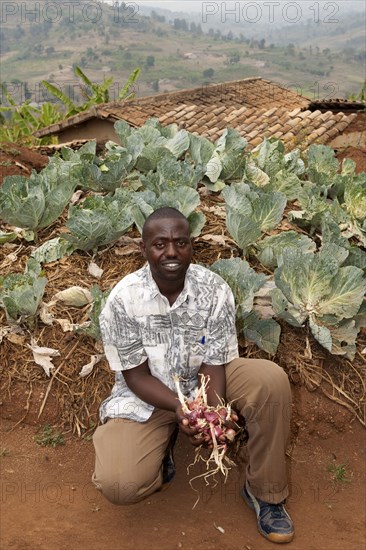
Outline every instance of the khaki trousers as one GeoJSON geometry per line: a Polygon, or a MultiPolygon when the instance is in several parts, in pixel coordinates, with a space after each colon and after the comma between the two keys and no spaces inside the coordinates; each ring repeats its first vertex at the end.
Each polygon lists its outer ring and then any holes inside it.
{"type": "MultiPolygon", "coordinates": [[[[279,366],[269,360],[238,358],[226,365],[226,398],[245,419],[249,437],[247,445],[248,457],[246,476],[254,495],[267,502],[279,503],[288,496],[288,490],[285,459],[285,450],[288,437],[291,412],[291,391],[287,375],[279,366]]],[[[142,500],[161,488],[162,484],[162,463],[170,438],[176,426],[176,413],[156,409],[148,421],[141,423],[120,418],[112,419],[96,429],[93,439],[96,455],[95,471],[93,475],[93,481],[96,486],[110,502],[117,504],[131,504],[142,500]]]]}

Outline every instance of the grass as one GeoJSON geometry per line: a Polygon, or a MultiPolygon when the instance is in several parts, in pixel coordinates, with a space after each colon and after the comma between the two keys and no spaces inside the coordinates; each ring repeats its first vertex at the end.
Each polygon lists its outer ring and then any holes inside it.
{"type": "Polygon", "coordinates": [[[55,432],[52,426],[48,424],[43,426],[42,432],[34,437],[34,441],[39,445],[44,447],[49,446],[54,448],[61,445],[65,445],[65,441],[63,435],[59,432],[55,432]]]}
{"type": "Polygon", "coordinates": [[[327,465],[327,471],[332,474],[333,478],[334,481],[342,483],[349,483],[350,479],[347,477],[348,475],[347,469],[348,467],[346,463],[340,464],[331,463],[327,465]]]}

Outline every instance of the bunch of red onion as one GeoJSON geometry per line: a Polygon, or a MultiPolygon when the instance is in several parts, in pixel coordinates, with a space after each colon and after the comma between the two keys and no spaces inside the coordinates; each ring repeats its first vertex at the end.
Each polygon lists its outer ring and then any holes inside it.
{"type": "Polygon", "coordinates": [[[207,394],[206,390],[210,378],[201,375],[201,385],[197,388],[193,399],[189,399],[185,397],[181,390],[178,378],[176,382],[178,397],[189,426],[197,430],[196,438],[201,438],[202,436],[207,446],[211,452],[208,458],[203,457],[203,444],[196,448],[195,461],[189,466],[192,466],[201,460],[206,463],[207,472],[194,477],[190,481],[191,487],[194,480],[202,476],[208,486],[209,484],[209,478],[214,479],[216,484],[217,483],[214,477],[216,473],[221,472],[224,476],[225,482],[230,468],[235,463],[226,456],[229,445],[242,430],[239,426],[237,431],[227,426],[228,422],[233,423],[232,412],[231,405],[222,403],[215,407],[207,405],[207,394]]]}
{"type": "Polygon", "coordinates": [[[233,441],[237,433],[231,428],[229,428],[224,424],[228,421],[233,421],[231,417],[231,410],[230,406],[219,405],[218,407],[209,406],[196,397],[194,400],[186,402],[188,410],[184,411],[190,427],[198,430],[198,437],[203,437],[208,444],[211,441],[220,444],[226,444],[233,441]]]}

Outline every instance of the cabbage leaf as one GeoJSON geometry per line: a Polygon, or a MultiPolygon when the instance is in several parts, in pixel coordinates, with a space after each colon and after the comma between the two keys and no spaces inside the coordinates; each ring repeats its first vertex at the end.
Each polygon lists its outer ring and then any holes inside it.
{"type": "Polygon", "coordinates": [[[262,264],[266,267],[273,269],[281,262],[283,251],[290,247],[299,248],[305,252],[314,252],[316,248],[315,242],[307,236],[294,231],[285,231],[275,235],[268,236],[256,243],[255,247],[256,251],[254,253],[262,264]]]}
{"type": "Polygon", "coordinates": [[[230,234],[245,253],[249,245],[257,242],[263,232],[273,229],[278,225],[282,218],[287,201],[284,194],[276,192],[271,192],[267,193],[258,188],[254,191],[249,185],[242,183],[229,185],[221,192],[226,202],[227,226],[230,234]]]}
{"type": "Polygon", "coordinates": [[[204,215],[200,212],[194,212],[195,208],[200,205],[200,198],[198,193],[194,188],[183,186],[163,191],[159,195],[150,190],[132,194],[132,206],[131,210],[134,221],[141,234],[143,224],[148,216],[154,211],[159,208],[166,206],[172,207],[178,209],[183,215],[187,217],[190,227],[190,233],[192,237],[198,236],[201,232],[206,220],[204,215]]]}
{"type": "Polygon", "coordinates": [[[239,335],[243,335],[245,339],[256,343],[258,347],[271,354],[275,354],[279,343],[281,329],[277,322],[273,319],[261,319],[258,314],[253,308],[255,294],[264,284],[268,278],[265,274],[256,273],[245,260],[236,258],[232,259],[219,260],[210,266],[210,269],[222,277],[229,285],[233,293],[236,305],[236,318],[237,328],[239,335]]]}

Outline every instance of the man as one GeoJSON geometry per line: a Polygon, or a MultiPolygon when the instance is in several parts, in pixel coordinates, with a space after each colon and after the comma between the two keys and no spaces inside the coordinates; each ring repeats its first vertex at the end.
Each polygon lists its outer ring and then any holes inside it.
{"type": "Polygon", "coordinates": [[[112,291],[100,316],[100,326],[106,355],[112,370],[116,371],[116,382],[111,395],[101,406],[101,425],[94,434],[96,463],[93,481],[106,498],[115,504],[128,504],[138,502],[158,490],[175,475],[171,452],[176,426],[195,444],[203,443],[188,426],[175,390],[174,377],[178,377],[186,396],[199,384],[199,374],[209,375],[208,404],[215,406],[223,399],[232,402],[234,410],[245,418],[249,437],[246,482],[241,493],[245,501],[256,513],[259,532],[272,542],[290,542],[294,534],[292,522],[282,503],[288,495],[285,464],[285,448],[289,430],[291,395],[287,374],[271,361],[239,358],[235,325],[235,305],[231,290],[220,276],[201,266],[191,264],[192,250],[188,221],[177,209],[161,207],[148,217],[143,228],[141,250],[148,263],[141,269],[123,278],[112,291]]]}

